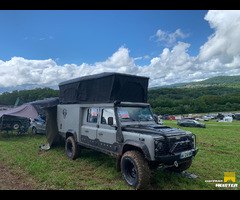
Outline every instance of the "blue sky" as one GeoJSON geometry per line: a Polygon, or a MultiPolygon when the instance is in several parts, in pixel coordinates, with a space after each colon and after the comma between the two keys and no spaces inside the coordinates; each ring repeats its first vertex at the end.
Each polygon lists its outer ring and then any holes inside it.
{"type": "MultiPolygon", "coordinates": [[[[176,29],[180,29],[186,34],[190,35],[182,41],[188,42],[192,45],[189,50],[190,55],[197,55],[199,52],[199,47],[206,42],[208,37],[212,31],[204,18],[207,11],[196,10],[194,11],[170,11],[166,10],[152,11],[135,11],[129,10],[117,11],[105,10],[93,11],[89,10],[69,11],[39,11],[36,10],[32,11],[0,11],[0,59],[5,61],[10,59],[14,56],[19,56],[28,59],[47,59],[51,58],[61,65],[74,63],[79,65],[83,62],[92,63],[105,60],[122,45],[130,49],[130,53],[132,57],[139,57],[147,55],[151,57],[159,55],[164,47],[164,43],[160,44],[149,38],[156,33],[158,29],[170,32],[174,32],[176,29]]],[[[145,60],[138,60],[139,64],[145,60]]]]}
{"type": "Polygon", "coordinates": [[[51,87],[56,88],[59,82],[76,77],[109,71],[141,75],[150,77],[150,87],[183,82],[197,81],[220,75],[233,75],[240,74],[240,41],[239,37],[240,25],[240,11],[175,10],[49,10],[0,10],[0,88],[14,87],[16,89],[26,87],[51,87]]]}

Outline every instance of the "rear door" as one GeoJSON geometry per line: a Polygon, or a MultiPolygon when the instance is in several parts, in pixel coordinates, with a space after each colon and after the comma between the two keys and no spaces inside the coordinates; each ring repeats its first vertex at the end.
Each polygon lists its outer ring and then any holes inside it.
{"type": "Polygon", "coordinates": [[[99,139],[100,144],[100,148],[110,150],[114,150],[113,145],[115,142],[116,144],[116,122],[113,108],[101,108],[100,111],[100,116],[99,127],[97,131],[97,139],[99,139]],[[113,125],[108,125],[108,118],[111,117],[113,118],[113,125]]]}
{"type": "Polygon", "coordinates": [[[97,136],[96,137],[98,126],[98,116],[99,108],[85,108],[83,118],[83,125],[81,127],[81,135],[83,136],[81,140],[82,140],[82,142],[94,144],[93,140],[95,140],[97,136]]]}

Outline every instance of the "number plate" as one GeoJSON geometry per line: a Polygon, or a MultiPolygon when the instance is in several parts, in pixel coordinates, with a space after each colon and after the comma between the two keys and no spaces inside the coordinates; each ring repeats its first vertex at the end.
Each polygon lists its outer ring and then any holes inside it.
{"type": "Polygon", "coordinates": [[[181,153],[180,155],[180,159],[187,158],[187,157],[191,157],[192,155],[192,151],[190,150],[191,151],[186,151],[181,153]]]}

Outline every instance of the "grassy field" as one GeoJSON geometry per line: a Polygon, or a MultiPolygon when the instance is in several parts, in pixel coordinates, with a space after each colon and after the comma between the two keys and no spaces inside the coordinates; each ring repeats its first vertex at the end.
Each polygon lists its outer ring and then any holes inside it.
{"type": "MultiPolygon", "coordinates": [[[[39,184],[39,188],[48,189],[91,190],[132,190],[125,183],[120,172],[116,172],[115,158],[87,149],[83,150],[80,157],[74,161],[68,159],[64,151],[64,144],[55,147],[48,151],[39,151],[38,148],[41,145],[46,143],[46,137],[43,135],[34,135],[31,133],[20,136],[2,133],[0,140],[0,162],[16,173],[23,173],[35,180],[39,184]]],[[[205,122],[208,127],[204,129],[198,128],[191,128],[181,127],[181,129],[193,132],[197,137],[197,144],[199,151],[190,168],[186,171],[194,174],[199,177],[195,179],[190,179],[180,174],[170,173],[160,169],[152,172],[152,177],[150,185],[145,189],[152,190],[220,190],[240,190],[240,150],[239,146],[240,142],[240,122],[236,121],[233,123],[219,123],[211,121],[205,122]],[[204,182],[207,180],[224,180],[224,172],[235,172],[236,176],[236,182],[239,186],[235,188],[221,188],[215,187],[215,183],[204,182]]],[[[173,127],[178,127],[176,121],[164,121],[164,124],[173,127]]]]}

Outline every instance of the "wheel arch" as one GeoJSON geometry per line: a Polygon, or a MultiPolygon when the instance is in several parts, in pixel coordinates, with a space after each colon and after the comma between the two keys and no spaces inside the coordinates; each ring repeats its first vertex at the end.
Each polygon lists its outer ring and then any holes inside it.
{"type": "Polygon", "coordinates": [[[143,154],[144,156],[147,160],[151,160],[150,154],[147,147],[145,143],[139,141],[131,140],[126,140],[123,145],[122,150],[122,154],[120,155],[122,155],[126,152],[132,150],[136,150],[143,154]]]}
{"type": "Polygon", "coordinates": [[[123,154],[127,152],[128,151],[136,150],[137,151],[143,154],[143,155],[146,159],[146,160],[150,161],[151,159],[150,154],[147,147],[143,142],[132,140],[126,140],[123,144],[120,155],[117,158],[117,171],[121,171],[121,161],[123,154]]]}
{"type": "Polygon", "coordinates": [[[77,139],[77,135],[75,130],[71,129],[70,129],[66,132],[65,137],[66,140],[69,136],[73,136],[76,143],[77,139]]]}

